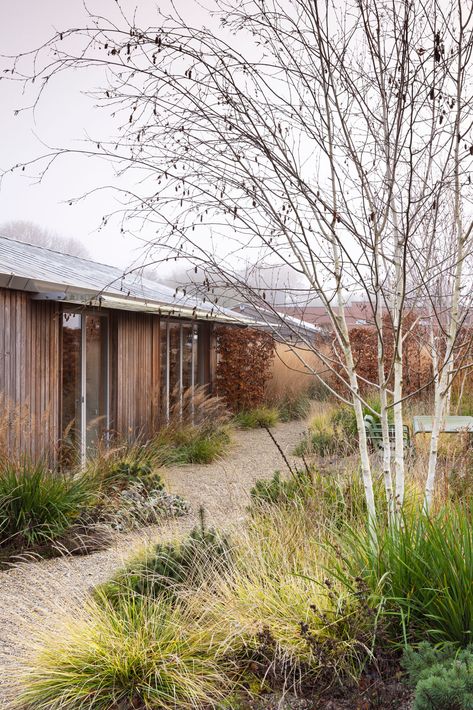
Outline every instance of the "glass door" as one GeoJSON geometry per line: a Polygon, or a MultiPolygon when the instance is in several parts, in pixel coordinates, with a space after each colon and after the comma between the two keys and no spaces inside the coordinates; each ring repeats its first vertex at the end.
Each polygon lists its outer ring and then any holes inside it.
{"type": "Polygon", "coordinates": [[[199,382],[198,375],[198,325],[191,323],[166,322],[161,320],[161,348],[160,353],[161,365],[160,386],[161,420],[163,424],[174,417],[183,415],[184,393],[188,390],[193,390],[199,382]]]}
{"type": "Polygon", "coordinates": [[[62,455],[63,465],[68,466],[85,461],[87,454],[95,449],[107,434],[109,426],[109,379],[108,318],[103,315],[76,313],[64,313],[62,324],[62,455]]]}
{"type": "Polygon", "coordinates": [[[82,376],[81,367],[82,335],[82,315],[74,313],[64,313],[62,317],[62,393],[61,460],[63,467],[69,468],[79,463],[81,455],[82,405],[82,376]]]}
{"type": "Polygon", "coordinates": [[[85,439],[86,456],[89,451],[93,451],[104,439],[109,428],[108,415],[108,320],[105,316],[87,315],[85,319],[85,439]]]}

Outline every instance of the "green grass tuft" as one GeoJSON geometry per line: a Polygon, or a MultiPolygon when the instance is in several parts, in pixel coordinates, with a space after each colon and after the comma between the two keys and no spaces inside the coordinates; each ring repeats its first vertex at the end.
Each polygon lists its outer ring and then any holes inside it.
{"type": "Polygon", "coordinates": [[[225,454],[231,441],[230,436],[226,427],[208,430],[196,427],[188,426],[177,429],[165,429],[158,433],[149,445],[153,452],[153,456],[162,466],[181,465],[193,463],[198,464],[208,464],[225,454]]]}
{"type": "Polygon", "coordinates": [[[94,479],[85,474],[74,475],[65,475],[51,471],[43,463],[32,463],[24,459],[17,464],[10,462],[3,463],[0,469],[0,545],[21,548],[47,544],[56,540],[66,533],[78,519],[82,513],[92,506],[96,500],[97,491],[94,479]]]}
{"type": "Polygon", "coordinates": [[[391,638],[401,643],[415,643],[426,639],[436,643],[451,642],[463,647],[472,641],[473,633],[473,596],[471,589],[473,562],[473,508],[471,503],[463,505],[448,505],[430,517],[425,516],[417,507],[411,510],[407,507],[400,523],[390,527],[381,527],[377,532],[378,544],[373,546],[364,530],[347,529],[345,537],[346,562],[353,577],[362,577],[370,588],[374,598],[382,599],[392,625],[391,638]]]}
{"type": "Polygon", "coordinates": [[[266,427],[270,428],[277,424],[279,420],[279,414],[277,409],[264,406],[263,406],[250,410],[240,412],[234,416],[234,421],[237,426],[243,429],[253,429],[266,427]]]}
{"type": "Polygon", "coordinates": [[[313,492],[313,479],[309,472],[301,471],[297,471],[287,479],[282,479],[280,471],[276,471],[271,479],[265,480],[258,480],[250,492],[251,499],[253,504],[283,504],[297,499],[304,500],[308,498],[313,492]]]}

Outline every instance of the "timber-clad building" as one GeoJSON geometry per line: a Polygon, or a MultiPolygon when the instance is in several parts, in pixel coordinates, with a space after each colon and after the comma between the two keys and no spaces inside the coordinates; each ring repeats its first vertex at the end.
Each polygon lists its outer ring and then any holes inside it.
{"type": "Polygon", "coordinates": [[[176,292],[145,277],[139,272],[124,275],[119,269],[0,236],[0,394],[4,411],[3,432],[8,431],[7,417],[22,420],[21,427],[10,427],[16,446],[28,455],[56,457],[63,436],[72,437],[81,457],[108,431],[124,436],[155,431],[168,416],[185,389],[199,385],[212,386],[216,362],[214,327],[217,322],[243,326],[250,322],[244,316],[176,292]]]}

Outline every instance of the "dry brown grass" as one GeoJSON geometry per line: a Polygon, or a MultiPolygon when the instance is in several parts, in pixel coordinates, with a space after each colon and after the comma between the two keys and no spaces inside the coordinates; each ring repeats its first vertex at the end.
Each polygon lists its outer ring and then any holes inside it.
{"type": "MultiPolygon", "coordinates": [[[[471,434],[465,432],[458,434],[441,434],[439,443],[436,482],[435,495],[437,505],[441,505],[450,500],[463,498],[467,495],[471,496],[473,489],[473,457],[471,447],[471,434]]],[[[421,434],[415,436],[407,476],[413,478],[423,491],[427,474],[430,442],[430,433],[421,434]]]]}
{"type": "Polygon", "coordinates": [[[198,386],[193,388],[189,388],[184,391],[180,400],[178,390],[173,393],[174,405],[170,408],[169,419],[167,427],[171,429],[178,429],[186,426],[209,427],[217,428],[225,425],[230,420],[230,414],[223,399],[209,394],[207,386],[198,386]]]}

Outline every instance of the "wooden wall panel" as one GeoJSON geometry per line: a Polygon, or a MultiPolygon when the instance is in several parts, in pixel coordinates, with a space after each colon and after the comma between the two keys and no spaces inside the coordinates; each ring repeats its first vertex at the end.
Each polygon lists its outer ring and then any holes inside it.
{"type": "Polygon", "coordinates": [[[0,288],[0,395],[3,414],[0,426],[0,444],[12,453],[25,453],[31,456],[45,455],[54,460],[59,433],[59,368],[60,364],[59,329],[59,315],[57,303],[42,301],[34,301],[28,293],[0,288]]]}
{"type": "Polygon", "coordinates": [[[140,433],[148,436],[157,428],[159,411],[160,358],[159,335],[159,317],[154,315],[123,312],[115,312],[111,318],[112,332],[111,336],[112,350],[112,427],[119,435],[133,437],[140,433]]]}

